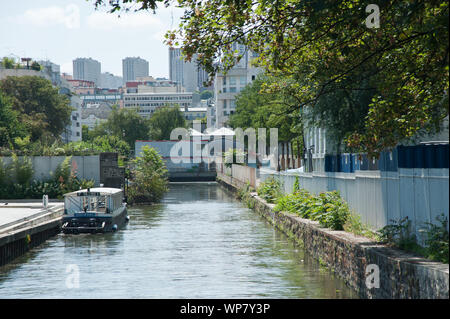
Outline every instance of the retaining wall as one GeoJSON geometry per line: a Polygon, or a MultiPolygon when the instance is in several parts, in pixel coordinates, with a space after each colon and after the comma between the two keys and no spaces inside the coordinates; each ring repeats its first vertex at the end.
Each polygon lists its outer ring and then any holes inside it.
{"type": "MultiPolygon", "coordinates": [[[[286,212],[273,212],[274,205],[267,203],[255,193],[251,193],[250,205],[258,212],[278,228],[303,246],[306,251],[326,265],[336,274],[345,281],[347,285],[355,289],[362,298],[400,299],[449,299],[449,265],[430,261],[405,252],[376,243],[367,238],[342,231],[335,231],[320,227],[318,222],[307,220],[286,212]],[[376,265],[379,270],[379,288],[369,288],[366,283],[367,276],[366,272],[368,265],[376,265]]],[[[240,183],[235,183],[231,177],[218,174],[218,180],[221,184],[234,191],[240,187],[240,183]]]]}
{"type": "Polygon", "coordinates": [[[54,209],[50,209],[46,212],[34,218],[21,221],[9,226],[0,233],[0,266],[7,264],[16,258],[22,255],[34,247],[38,246],[49,238],[57,235],[60,231],[63,208],[62,206],[54,209]]]}

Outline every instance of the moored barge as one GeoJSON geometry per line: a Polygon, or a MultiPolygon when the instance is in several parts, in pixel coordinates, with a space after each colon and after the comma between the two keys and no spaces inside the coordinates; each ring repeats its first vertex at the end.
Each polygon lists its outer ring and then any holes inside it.
{"type": "Polygon", "coordinates": [[[97,188],[90,188],[68,193],[64,195],[64,213],[62,221],[62,231],[66,234],[93,233],[103,233],[116,231],[124,226],[128,220],[126,203],[123,200],[123,193],[121,189],[115,188],[109,188],[99,187],[97,188]]]}

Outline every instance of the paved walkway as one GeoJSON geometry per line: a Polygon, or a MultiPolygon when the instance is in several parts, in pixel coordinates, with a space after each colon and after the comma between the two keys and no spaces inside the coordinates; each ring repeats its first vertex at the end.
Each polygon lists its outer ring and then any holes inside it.
{"type": "MultiPolygon", "coordinates": [[[[33,219],[38,218],[39,216],[47,214],[48,210],[43,208],[42,202],[34,201],[35,202],[25,201],[20,202],[18,201],[10,202],[6,200],[0,200],[0,233],[8,228],[13,225],[17,224],[33,219]]],[[[59,202],[50,202],[48,205],[48,209],[53,211],[54,210],[63,207],[63,203],[59,202]]]]}

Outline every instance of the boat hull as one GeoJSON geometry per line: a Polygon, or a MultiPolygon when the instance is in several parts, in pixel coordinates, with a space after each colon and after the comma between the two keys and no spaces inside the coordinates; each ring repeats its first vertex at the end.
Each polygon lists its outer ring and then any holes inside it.
{"type": "Polygon", "coordinates": [[[64,216],[62,220],[62,232],[66,234],[97,233],[107,233],[116,231],[124,227],[128,220],[127,211],[127,207],[123,207],[112,214],[106,214],[86,213],[82,212],[64,216]]]}

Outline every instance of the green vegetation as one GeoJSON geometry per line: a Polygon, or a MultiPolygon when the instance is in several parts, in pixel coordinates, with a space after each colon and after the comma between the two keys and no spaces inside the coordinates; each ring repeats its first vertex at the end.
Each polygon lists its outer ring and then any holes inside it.
{"type": "Polygon", "coordinates": [[[398,220],[391,220],[391,224],[384,226],[379,232],[381,241],[389,245],[395,246],[401,249],[409,251],[418,251],[420,247],[417,243],[417,240],[415,235],[411,228],[411,222],[406,215],[406,217],[398,220]]]}
{"type": "MultiPolygon", "coordinates": [[[[28,67],[17,62],[14,58],[5,57],[4,56],[0,62],[0,66],[6,69],[25,69],[28,67]]],[[[39,71],[42,69],[40,64],[36,61],[35,62],[34,60],[28,68],[32,70],[39,71]]]]}
{"type": "Polygon", "coordinates": [[[316,196],[311,194],[305,190],[299,190],[299,191],[280,197],[275,208],[276,211],[287,211],[298,215],[303,218],[319,221],[321,226],[335,230],[344,230],[344,225],[349,217],[349,209],[347,203],[340,197],[339,193],[335,191],[322,193],[316,196]]]}
{"type": "Polygon", "coordinates": [[[132,183],[128,189],[128,202],[131,204],[146,204],[160,201],[165,193],[168,189],[167,169],[161,156],[155,149],[147,146],[142,147],[142,154],[133,161],[135,167],[132,171],[132,183]]]}
{"type": "Polygon", "coordinates": [[[233,148],[232,150],[231,148],[227,151],[222,153],[222,160],[225,166],[228,167],[232,167],[233,164],[242,165],[245,163],[247,154],[243,151],[239,149],[233,148]]]}
{"type": "Polygon", "coordinates": [[[50,198],[62,198],[62,194],[77,190],[81,188],[93,187],[95,181],[91,180],[78,179],[76,176],[76,167],[72,165],[71,157],[67,157],[57,168],[52,174],[50,179],[43,181],[36,181],[32,179],[34,173],[30,159],[26,157],[20,159],[16,155],[12,155],[12,162],[6,165],[0,157],[0,198],[5,199],[41,199],[44,194],[49,195],[50,198]]]}
{"type": "Polygon", "coordinates": [[[15,66],[15,60],[11,58],[5,57],[4,56],[1,62],[0,60],[0,65],[6,69],[13,69],[15,66]]]}
{"type": "Polygon", "coordinates": [[[214,93],[212,91],[208,90],[205,90],[200,93],[200,97],[202,100],[206,100],[212,97],[213,97],[214,93]]]}
{"type": "Polygon", "coordinates": [[[26,143],[18,149],[13,150],[5,148],[0,149],[0,156],[12,156],[12,154],[27,156],[72,156],[93,155],[97,155],[103,152],[118,152],[120,157],[125,158],[129,157],[130,153],[130,147],[126,142],[113,135],[103,135],[105,136],[100,136],[89,142],[82,141],[76,142],[70,142],[66,144],[59,141],[49,144],[39,141],[32,143],[26,143]]]}
{"type": "Polygon", "coordinates": [[[343,226],[345,231],[352,233],[356,235],[363,236],[369,238],[374,241],[380,241],[379,234],[370,227],[367,225],[361,222],[361,216],[353,212],[351,212],[348,216],[347,220],[343,226]]]}
{"type": "MultiPolygon", "coordinates": [[[[230,116],[228,123],[232,128],[241,128],[244,130],[248,128],[278,128],[278,141],[293,142],[295,155],[299,149],[301,154],[303,151],[303,129],[301,109],[296,107],[299,103],[284,91],[280,90],[277,92],[265,92],[265,88],[268,84],[283,81],[283,77],[258,76],[254,81],[246,86],[240,93],[236,95],[236,112],[230,116]]],[[[269,146],[270,140],[270,133],[268,129],[266,133],[266,142],[269,146]]]]}
{"type": "Polygon", "coordinates": [[[276,203],[277,199],[282,196],[282,185],[279,180],[276,179],[272,177],[270,177],[260,184],[260,185],[257,189],[258,196],[259,196],[269,203],[276,203]]]}
{"type": "Polygon", "coordinates": [[[182,112],[178,106],[164,106],[159,108],[154,112],[149,120],[149,135],[151,139],[156,140],[170,140],[170,135],[173,129],[178,128],[186,128],[187,124],[182,112]]]}
{"type": "Polygon", "coordinates": [[[137,109],[119,108],[116,104],[113,108],[106,121],[99,124],[92,130],[88,130],[87,126],[83,129],[83,141],[88,142],[93,142],[97,137],[114,136],[117,141],[117,139],[125,141],[128,145],[130,150],[134,150],[136,140],[141,140],[148,139],[149,121],[138,114],[137,109]]]}
{"type": "Polygon", "coordinates": [[[24,133],[19,141],[12,137],[9,139],[8,144],[3,143],[0,147],[18,147],[22,146],[23,138],[30,142],[34,142],[39,140],[44,142],[53,141],[59,138],[64,129],[70,122],[70,115],[72,111],[68,98],[64,95],[59,94],[58,88],[53,87],[50,81],[37,76],[23,76],[19,77],[11,76],[0,81],[0,92],[8,98],[3,101],[1,107],[8,108],[7,103],[16,112],[17,118],[21,124],[24,133]]]}
{"type": "Polygon", "coordinates": [[[8,148],[13,147],[15,141],[19,141],[20,139],[25,138],[26,140],[26,128],[24,124],[19,120],[19,112],[13,109],[10,100],[0,92],[0,151],[3,146],[8,148]]]}
{"type": "MultiPolygon", "coordinates": [[[[210,75],[231,69],[242,57],[233,47],[233,43],[246,45],[248,49],[257,54],[256,65],[263,67],[267,74],[286,79],[278,82],[270,82],[267,89],[272,92],[284,92],[299,102],[289,109],[297,112],[305,106],[311,109],[312,117],[334,130],[332,135],[356,151],[367,151],[370,156],[423,132],[432,132],[440,130],[442,121],[448,114],[449,68],[449,51],[448,47],[449,27],[449,1],[397,1],[389,0],[376,3],[379,10],[379,26],[372,27],[368,22],[373,18],[376,12],[366,11],[368,3],[363,1],[310,0],[272,1],[259,0],[247,1],[214,0],[208,1],[178,0],[177,5],[185,9],[180,25],[166,34],[166,43],[170,46],[180,46],[185,57],[189,62],[194,56],[210,75]]],[[[166,0],[122,0],[115,1],[93,0],[96,6],[105,5],[113,12],[129,9],[131,4],[138,10],[157,10],[158,6],[171,2],[166,0]]]]}
{"type": "Polygon", "coordinates": [[[250,193],[254,192],[255,190],[251,187],[249,183],[246,183],[246,185],[238,190],[237,193],[237,198],[246,204],[248,208],[253,208],[253,201],[250,200],[251,196],[250,193]]]}
{"type": "Polygon", "coordinates": [[[411,229],[411,222],[407,217],[397,220],[391,220],[391,224],[384,227],[379,231],[381,240],[388,245],[389,245],[408,251],[413,252],[435,261],[439,261],[445,263],[449,263],[449,242],[448,221],[447,217],[443,215],[436,217],[438,224],[429,223],[425,223],[425,228],[422,230],[425,235],[424,246],[422,246],[417,243],[417,239],[411,229]]]}
{"type": "Polygon", "coordinates": [[[437,225],[430,223],[426,223],[426,230],[425,228],[426,237],[425,244],[427,256],[429,259],[440,261],[449,264],[449,239],[448,222],[448,218],[443,214],[436,218],[438,223],[437,225]]]}

